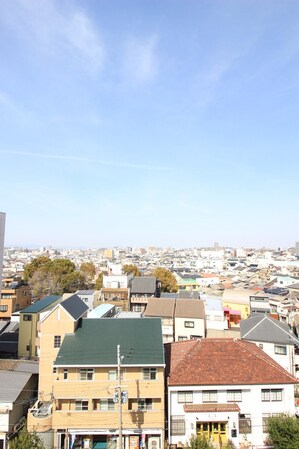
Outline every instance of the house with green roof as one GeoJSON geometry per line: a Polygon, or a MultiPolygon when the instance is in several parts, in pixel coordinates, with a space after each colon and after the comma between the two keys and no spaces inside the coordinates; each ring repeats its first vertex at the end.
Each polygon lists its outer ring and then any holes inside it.
{"type": "Polygon", "coordinates": [[[161,319],[157,318],[98,319],[78,318],[74,325],[73,331],[68,330],[60,339],[60,345],[52,362],[51,373],[49,368],[51,350],[50,345],[54,346],[63,328],[58,323],[66,320],[62,302],[42,323],[39,395],[39,402],[28,414],[28,429],[34,428],[39,434],[50,428],[53,432],[53,446],[58,449],[66,447],[80,447],[98,449],[116,449],[121,434],[122,447],[136,449],[144,448],[153,449],[163,449],[164,439],[164,352],[162,334],[161,319]],[[40,416],[40,409],[48,411],[40,416]]]}
{"type": "Polygon", "coordinates": [[[57,304],[62,301],[62,297],[56,295],[52,295],[43,298],[35,303],[20,311],[19,335],[18,348],[18,357],[23,357],[31,359],[39,356],[39,351],[38,324],[43,316],[44,316],[57,304]]]}

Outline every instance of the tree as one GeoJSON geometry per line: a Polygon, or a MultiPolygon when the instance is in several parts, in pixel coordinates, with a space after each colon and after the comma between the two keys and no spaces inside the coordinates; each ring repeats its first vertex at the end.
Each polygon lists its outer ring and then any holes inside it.
{"type": "Polygon", "coordinates": [[[281,415],[279,416],[274,416],[269,418],[267,423],[268,427],[269,441],[273,445],[275,449],[298,449],[299,445],[299,420],[295,416],[285,415],[281,415]]]}
{"type": "Polygon", "coordinates": [[[78,290],[87,288],[85,281],[85,278],[83,274],[77,271],[75,271],[65,275],[61,280],[60,285],[60,292],[57,294],[61,294],[69,292],[75,292],[78,290]]]}
{"type": "Polygon", "coordinates": [[[204,435],[202,437],[199,433],[198,435],[192,435],[192,436],[187,445],[188,448],[191,449],[214,449],[214,445],[210,442],[207,439],[204,435]]]}
{"type": "Polygon", "coordinates": [[[34,274],[37,270],[43,266],[47,265],[52,260],[47,256],[40,256],[38,257],[33,259],[30,263],[25,266],[24,271],[24,278],[27,282],[30,278],[32,278],[34,274]]]}
{"type": "Polygon", "coordinates": [[[157,279],[161,281],[161,290],[164,292],[177,292],[178,289],[176,279],[172,272],[169,270],[161,267],[157,267],[152,273],[152,276],[156,277],[157,279]]]}
{"type": "Polygon", "coordinates": [[[52,260],[48,258],[45,260],[35,260],[31,266],[27,269],[28,277],[29,275],[28,282],[32,290],[33,295],[39,298],[48,295],[54,294],[61,295],[66,292],[74,293],[78,289],[86,288],[85,278],[84,275],[76,270],[75,264],[68,259],[58,259],[52,260]]]}
{"type": "Polygon", "coordinates": [[[80,269],[80,273],[81,271],[84,275],[87,283],[91,283],[94,279],[96,273],[96,269],[94,263],[92,262],[85,262],[81,264],[80,269]]]}
{"type": "Polygon", "coordinates": [[[94,286],[95,290],[101,290],[103,286],[103,272],[99,273],[99,274],[94,286]]]}
{"type": "Polygon", "coordinates": [[[9,445],[10,449],[46,449],[42,440],[36,433],[37,432],[31,432],[29,433],[26,427],[27,426],[24,426],[18,435],[18,436],[11,440],[9,445]]]}
{"type": "Polygon", "coordinates": [[[130,264],[124,265],[123,267],[123,271],[124,273],[128,273],[133,272],[133,273],[135,277],[141,276],[141,273],[139,269],[136,265],[130,264]]]}

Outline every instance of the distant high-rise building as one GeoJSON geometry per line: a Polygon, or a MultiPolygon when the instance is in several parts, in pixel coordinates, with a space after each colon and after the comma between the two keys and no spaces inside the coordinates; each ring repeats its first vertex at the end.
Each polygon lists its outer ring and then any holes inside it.
{"type": "Polygon", "coordinates": [[[2,277],[3,261],[4,243],[5,224],[5,217],[6,217],[5,213],[0,212],[0,290],[1,292],[2,284],[2,277]]]}
{"type": "Polygon", "coordinates": [[[299,241],[297,241],[296,244],[296,257],[299,258],[299,241]]]}

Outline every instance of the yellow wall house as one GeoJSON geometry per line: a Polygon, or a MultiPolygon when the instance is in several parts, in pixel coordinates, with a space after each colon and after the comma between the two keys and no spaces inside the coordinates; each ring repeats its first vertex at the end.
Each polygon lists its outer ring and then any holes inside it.
{"type": "Polygon", "coordinates": [[[58,303],[62,301],[61,297],[52,295],[54,296],[48,296],[40,300],[26,308],[20,311],[19,334],[18,345],[18,356],[21,357],[34,358],[39,356],[39,323],[43,316],[50,312],[58,303]]]}
{"type": "Polygon", "coordinates": [[[119,319],[80,318],[81,309],[79,304],[65,304],[70,298],[63,302],[46,317],[41,326],[39,401],[28,415],[28,430],[34,429],[39,433],[52,429],[54,435],[53,448],[117,449],[120,435],[123,447],[125,449],[163,449],[164,433],[164,355],[162,337],[161,320],[153,318],[119,319]]]}

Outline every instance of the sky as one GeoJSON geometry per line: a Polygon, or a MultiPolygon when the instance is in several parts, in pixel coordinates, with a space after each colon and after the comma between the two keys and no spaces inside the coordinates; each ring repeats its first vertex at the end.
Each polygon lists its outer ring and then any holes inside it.
{"type": "Polygon", "coordinates": [[[299,1],[293,0],[0,0],[0,211],[6,213],[5,246],[42,246],[88,248],[119,246],[156,246],[181,248],[219,245],[239,247],[291,247],[299,237],[299,150],[299,1]]]}

